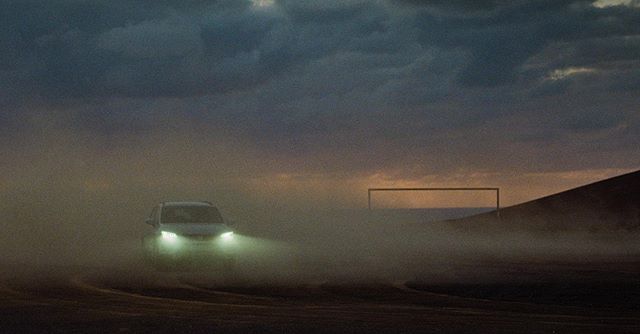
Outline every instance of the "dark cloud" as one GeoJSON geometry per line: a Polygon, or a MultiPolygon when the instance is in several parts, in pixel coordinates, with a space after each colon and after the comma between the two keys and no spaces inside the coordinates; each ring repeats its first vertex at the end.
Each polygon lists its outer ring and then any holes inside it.
{"type": "Polygon", "coordinates": [[[448,0],[400,0],[398,3],[420,7],[425,7],[433,9],[450,11],[451,12],[467,12],[490,11],[500,7],[508,6],[515,3],[522,2],[520,1],[487,0],[474,1],[458,0],[446,1],[448,0]]]}
{"type": "MultiPolygon", "coordinates": [[[[638,33],[638,25],[633,22],[640,22],[639,11],[619,8],[602,10],[593,7],[583,2],[553,1],[514,2],[498,8],[490,14],[476,17],[462,17],[444,18],[427,10],[417,16],[416,21],[421,27],[421,40],[426,45],[435,45],[447,48],[458,47],[467,51],[470,55],[469,61],[463,68],[458,80],[461,84],[469,86],[497,86],[516,81],[522,64],[551,44],[563,41],[574,43],[582,43],[593,38],[617,38],[638,33]]],[[[617,58],[613,52],[609,57],[617,58]]]]}
{"type": "MultiPolygon", "coordinates": [[[[484,169],[535,168],[522,151],[541,158],[540,142],[567,143],[554,145],[556,157],[573,156],[586,149],[575,138],[625,128],[602,140],[602,152],[617,146],[616,137],[628,147],[640,137],[633,101],[640,88],[640,9],[633,6],[594,7],[590,1],[364,1],[264,1],[262,7],[251,1],[47,1],[0,1],[0,126],[8,129],[40,119],[59,122],[73,131],[91,131],[102,143],[172,130],[174,121],[181,124],[180,131],[191,131],[217,139],[220,133],[242,141],[268,158],[279,161],[273,168],[312,171],[340,171],[361,172],[407,168],[427,172],[449,171],[462,166],[484,169]],[[504,156],[516,156],[522,159],[500,159],[504,156]]],[[[596,152],[591,160],[583,158],[573,165],[563,162],[557,168],[584,168],[598,165],[596,152]]],[[[627,151],[616,162],[628,166],[638,159],[627,151]]],[[[541,163],[552,169],[553,159],[544,158],[541,163]]]]}
{"type": "Polygon", "coordinates": [[[408,1],[419,8],[416,15],[389,11],[373,2],[332,2],[308,4],[290,1],[279,1],[271,8],[256,11],[249,2],[227,2],[194,1],[181,3],[169,1],[128,3],[119,1],[67,1],[57,0],[44,5],[27,1],[4,1],[2,22],[3,48],[8,50],[0,60],[3,69],[21,70],[25,89],[35,89],[46,95],[69,97],[100,96],[190,96],[216,93],[255,86],[298,64],[339,52],[349,51],[394,53],[421,43],[426,52],[433,48],[463,52],[468,57],[456,67],[458,83],[464,86],[499,86],[518,80],[522,64],[555,42],[578,42],[576,53],[597,58],[599,62],[633,58],[628,49],[633,48],[620,39],[638,32],[639,11],[626,7],[594,8],[587,2],[554,1],[514,2],[492,1],[408,1]],[[453,16],[428,9],[443,6],[460,13],[484,9],[490,11],[478,16],[453,16]],[[589,47],[590,43],[615,43],[616,37],[621,45],[604,57],[598,55],[605,47],[589,47]]]}
{"type": "Polygon", "coordinates": [[[124,2],[81,2],[60,0],[41,5],[35,3],[16,1],[5,2],[3,10],[3,49],[11,50],[0,61],[5,68],[22,68],[27,81],[22,88],[53,97],[140,96],[188,96],[209,94],[250,87],[265,81],[296,64],[309,61],[348,46],[352,41],[372,50],[372,45],[358,40],[385,29],[380,18],[369,11],[365,13],[364,6],[341,6],[312,10],[303,6],[282,3],[272,10],[252,8],[249,2],[236,1],[233,7],[230,1],[221,3],[197,1],[177,5],[173,2],[141,2],[129,6],[124,2]]]}

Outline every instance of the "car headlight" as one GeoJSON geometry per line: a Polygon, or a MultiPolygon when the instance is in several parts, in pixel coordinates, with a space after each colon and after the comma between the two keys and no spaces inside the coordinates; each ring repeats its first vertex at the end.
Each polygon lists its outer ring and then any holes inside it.
{"type": "Polygon", "coordinates": [[[228,232],[223,233],[219,236],[224,240],[229,240],[233,239],[234,232],[233,231],[230,231],[228,232]]]}
{"type": "Polygon", "coordinates": [[[172,243],[176,241],[178,236],[175,233],[166,231],[161,231],[161,236],[164,241],[170,242],[172,243]]]}

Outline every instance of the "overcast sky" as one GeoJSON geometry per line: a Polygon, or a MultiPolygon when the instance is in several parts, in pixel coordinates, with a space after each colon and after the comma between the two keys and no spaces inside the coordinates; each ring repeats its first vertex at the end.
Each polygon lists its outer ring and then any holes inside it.
{"type": "Polygon", "coordinates": [[[76,186],[88,191],[114,191],[124,183],[167,190],[167,197],[186,187],[222,187],[257,200],[279,193],[315,196],[308,189],[315,186],[325,198],[334,192],[358,205],[365,204],[367,186],[501,186],[509,204],[640,168],[640,0],[459,1],[293,0],[150,0],[130,1],[108,0],[0,0],[0,121],[1,185],[5,191],[46,186],[76,186]]]}

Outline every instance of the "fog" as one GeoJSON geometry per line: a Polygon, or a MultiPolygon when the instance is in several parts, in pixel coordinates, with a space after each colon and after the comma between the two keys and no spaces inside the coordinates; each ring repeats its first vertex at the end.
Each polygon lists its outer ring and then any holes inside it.
{"type": "MultiPolygon", "coordinates": [[[[0,256],[5,273],[20,268],[28,268],[43,278],[79,268],[135,275],[163,276],[142,260],[141,238],[152,230],[143,221],[154,205],[163,200],[212,200],[237,231],[237,271],[234,278],[236,284],[287,284],[331,280],[355,282],[412,280],[433,281],[472,281],[505,279],[504,273],[495,271],[493,264],[517,262],[553,262],[620,261],[639,254],[638,233],[604,228],[597,231],[566,229],[560,232],[476,227],[472,230],[460,228],[460,223],[438,223],[407,219],[362,208],[343,187],[334,191],[330,184],[301,189],[274,188],[260,181],[266,177],[259,173],[262,163],[267,170],[274,167],[268,161],[253,157],[240,141],[217,143],[183,135],[163,136],[152,134],[136,141],[94,139],[86,133],[74,133],[40,128],[16,143],[12,149],[4,148],[0,197],[0,222],[2,226],[0,256]]],[[[212,278],[221,273],[211,270],[212,278]]]]}
{"type": "MultiPolygon", "coordinates": [[[[317,209],[306,211],[269,209],[247,205],[243,212],[236,207],[220,207],[225,218],[233,220],[236,231],[237,266],[233,284],[299,284],[322,281],[365,282],[411,280],[450,282],[506,279],[502,272],[495,272],[494,266],[507,263],[583,263],[603,261],[623,261],[640,253],[636,233],[572,231],[557,233],[494,230],[469,232],[444,223],[425,223],[394,220],[387,215],[381,220],[373,211],[317,209]]],[[[61,192],[56,193],[17,194],[3,201],[2,216],[5,221],[2,238],[2,260],[8,270],[17,266],[30,268],[41,278],[83,268],[114,273],[122,280],[122,272],[135,276],[165,277],[166,273],[156,272],[142,257],[141,237],[152,230],[143,221],[158,195],[152,193],[132,192],[90,197],[61,192]]],[[[220,278],[220,272],[208,269],[212,278],[220,278]]]]}

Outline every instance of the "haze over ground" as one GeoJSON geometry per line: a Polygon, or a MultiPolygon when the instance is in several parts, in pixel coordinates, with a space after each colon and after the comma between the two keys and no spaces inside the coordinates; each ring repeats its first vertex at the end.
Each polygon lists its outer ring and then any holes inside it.
{"type": "MultiPolygon", "coordinates": [[[[637,243],[640,221],[638,198],[639,171],[527,203],[502,209],[500,219],[494,212],[452,221],[433,222],[428,211],[375,210],[316,209],[258,208],[249,206],[222,210],[224,214],[232,216],[236,223],[238,264],[235,284],[300,284],[326,279],[350,282],[417,280],[424,282],[501,282],[512,280],[492,266],[501,263],[519,262],[562,263],[623,262],[637,258],[640,248],[637,243]]],[[[1,209],[8,229],[2,241],[2,259],[8,274],[18,266],[32,279],[48,279],[64,274],[78,266],[103,270],[109,279],[127,279],[121,273],[114,277],[109,271],[127,271],[130,279],[145,275],[159,277],[142,259],[141,236],[150,232],[150,227],[141,222],[149,208],[136,206],[132,199],[153,195],[132,192],[125,198],[87,198],[80,194],[57,193],[55,197],[23,201],[17,198],[1,209]]],[[[219,279],[220,273],[214,270],[212,278],[219,279]]]]}
{"type": "Polygon", "coordinates": [[[218,271],[163,273],[151,270],[134,259],[135,254],[126,242],[103,245],[95,243],[81,255],[69,256],[54,247],[45,250],[40,263],[3,263],[0,280],[3,327],[9,331],[22,332],[81,331],[189,332],[342,332],[359,333],[438,332],[615,333],[637,332],[638,326],[638,215],[639,171],[539,200],[504,209],[504,219],[496,220],[495,213],[456,221],[428,224],[418,221],[396,220],[377,216],[378,211],[362,216],[362,212],[343,210],[306,210],[277,217],[275,211],[263,212],[261,223],[274,235],[290,242],[240,236],[237,241],[250,247],[233,277],[226,277],[218,271]]]}

